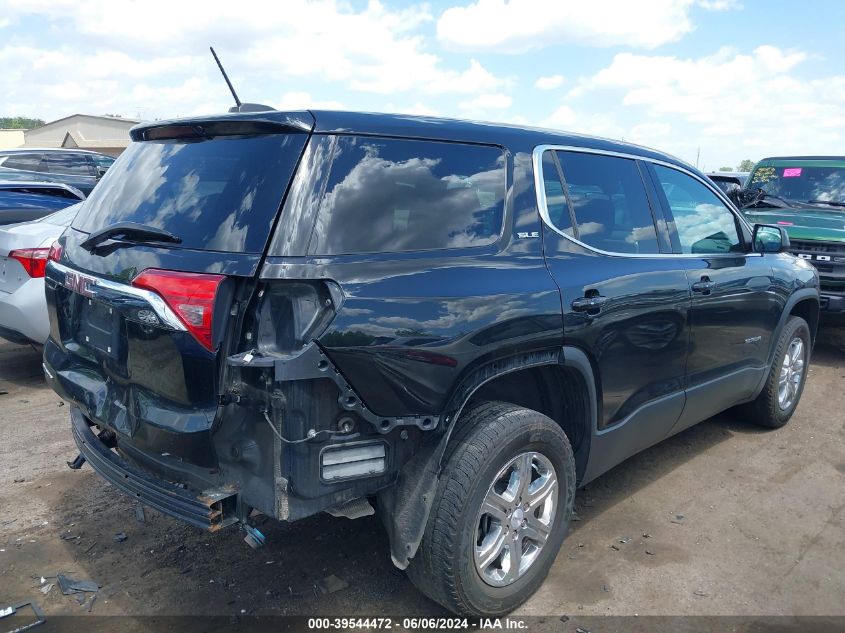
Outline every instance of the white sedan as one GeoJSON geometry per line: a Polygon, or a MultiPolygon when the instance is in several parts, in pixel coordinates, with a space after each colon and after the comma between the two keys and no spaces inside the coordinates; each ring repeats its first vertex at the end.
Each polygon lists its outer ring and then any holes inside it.
{"type": "Polygon", "coordinates": [[[49,334],[49,326],[44,287],[44,274],[50,246],[71,223],[82,205],[78,203],[35,221],[0,227],[0,337],[16,343],[43,345],[49,334]]]}

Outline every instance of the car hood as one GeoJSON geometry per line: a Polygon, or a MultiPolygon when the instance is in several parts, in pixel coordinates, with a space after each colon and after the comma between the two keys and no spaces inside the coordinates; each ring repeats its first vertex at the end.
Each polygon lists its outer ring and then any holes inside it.
{"type": "Polygon", "coordinates": [[[62,233],[66,227],[42,222],[31,222],[0,227],[0,256],[5,256],[14,249],[49,247],[62,233]]]}
{"type": "Polygon", "coordinates": [[[783,226],[787,231],[791,239],[805,240],[836,241],[845,242],[845,209],[832,208],[828,210],[815,207],[767,208],[744,209],[744,213],[747,219],[753,224],[771,224],[783,226]]]}

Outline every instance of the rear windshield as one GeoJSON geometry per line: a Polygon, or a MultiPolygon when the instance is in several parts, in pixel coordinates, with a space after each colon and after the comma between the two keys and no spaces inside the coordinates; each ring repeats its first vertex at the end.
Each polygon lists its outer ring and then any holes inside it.
{"type": "Polygon", "coordinates": [[[309,250],[310,254],[327,255],[469,247],[490,244],[498,238],[502,229],[505,187],[505,159],[502,150],[495,147],[400,139],[346,136],[337,138],[329,177],[319,208],[309,250]]]}
{"type": "Polygon", "coordinates": [[[183,239],[179,247],[203,250],[252,253],[263,252],[273,222],[307,136],[306,134],[287,133],[247,136],[223,136],[201,139],[133,142],[109,169],[86,202],[85,211],[74,220],[73,228],[89,233],[119,222],[134,222],[167,230],[183,239]]]}

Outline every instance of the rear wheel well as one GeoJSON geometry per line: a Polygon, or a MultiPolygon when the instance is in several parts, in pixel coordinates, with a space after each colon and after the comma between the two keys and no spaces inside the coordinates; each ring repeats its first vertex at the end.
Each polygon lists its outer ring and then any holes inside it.
{"type": "Polygon", "coordinates": [[[804,299],[796,303],[791,309],[790,314],[803,318],[808,324],[810,331],[812,341],[815,341],[819,320],[819,303],[814,299],[804,299]]]}
{"type": "Polygon", "coordinates": [[[576,370],[558,365],[550,365],[523,369],[498,376],[485,383],[473,394],[464,410],[482,402],[491,401],[506,402],[542,413],[556,422],[567,435],[575,455],[577,480],[581,480],[586,467],[590,437],[590,413],[589,392],[583,377],[576,370]]]}

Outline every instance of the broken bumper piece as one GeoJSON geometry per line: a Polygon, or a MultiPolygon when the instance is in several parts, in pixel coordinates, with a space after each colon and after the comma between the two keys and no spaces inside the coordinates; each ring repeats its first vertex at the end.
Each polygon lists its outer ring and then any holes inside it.
{"type": "Polygon", "coordinates": [[[136,498],[146,505],[190,524],[213,532],[237,521],[234,511],[237,496],[232,492],[196,492],[166,481],[155,478],[131,465],[110,449],[95,435],[81,411],[75,405],[71,410],[71,423],[73,436],[81,455],[99,475],[125,493],[136,498]]]}

